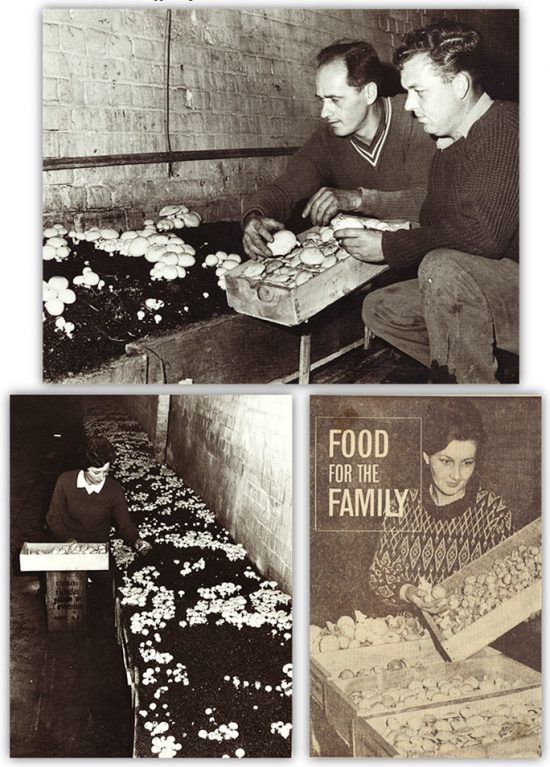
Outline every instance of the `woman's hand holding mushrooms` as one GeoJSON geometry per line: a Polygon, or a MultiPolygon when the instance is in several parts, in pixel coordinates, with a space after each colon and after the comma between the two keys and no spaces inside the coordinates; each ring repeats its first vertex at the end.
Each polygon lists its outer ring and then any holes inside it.
{"type": "Polygon", "coordinates": [[[265,243],[273,241],[273,232],[284,229],[284,225],[272,218],[251,214],[245,220],[244,225],[243,246],[245,251],[249,258],[256,259],[261,256],[266,257],[270,257],[274,255],[269,249],[265,243]]]}
{"type": "Polygon", "coordinates": [[[443,586],[436,586],[430,589],[426,589],[422,583],[418,586],[411,584],[404,584],[400,591],[400,596],[403,600],[416,606],[420,609],[431,614],[438,614],[443,612],[448,609],[448,603],[446,591],[443,586]]]}
{"type": "Polygon", "coordinates": [[[382,232],[366,229],[344,228],[336,231],[334,235],[344,249],[359,260],[371,263],[384,263],[384,258],[382,247],[382,232]]]}

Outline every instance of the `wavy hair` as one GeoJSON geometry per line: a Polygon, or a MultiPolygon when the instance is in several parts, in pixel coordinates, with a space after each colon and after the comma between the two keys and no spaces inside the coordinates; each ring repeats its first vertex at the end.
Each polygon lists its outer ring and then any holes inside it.
{"type": "Polygon", "coordinates": [[[442,19],[427,26],[411,31],[404,36],[402,44],[395,50],[393,62],[400,70],[408,60],[418,53],[427,53],[433,66],[444,81],[448,82],[461,71],[469,74],[475,91],[480,89],[483,75],[484,64],[481,46],[481,35],[468,24],[442,19]]]}
{"type": "Polygon", "coordinates": [[[454,397],[450,398],[438,398],[430,403],[422,420],[422,450],[429,456],[441,451],[453,440],[464,441],[473,441],[479,449],[486,440],[486,434],[480,413],[473,403],[467,398],[454,397]]]}

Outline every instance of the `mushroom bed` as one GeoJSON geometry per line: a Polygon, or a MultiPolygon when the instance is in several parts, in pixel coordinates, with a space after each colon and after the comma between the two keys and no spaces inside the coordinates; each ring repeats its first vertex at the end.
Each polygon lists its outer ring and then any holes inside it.
{"type": "Polygon", "coordinates": [[[75,296],[74,302],[65,304],[61,323],[59,316],[44,313],[43,334],[43,363],[45,380],[53,380],[93,370],[123,355],[127,343],[227,313],[234,313],[228,306],[225,291],[219,284],[217,269],[210,266],[202,268],[207,255],[218,252],[242,254],[240,225],[235,222],[218,222],[169,233],[196,250],[196,263],[185,270],[185,277],[171,280],[153,278],[150,273],[153,264],[142,257],[124,256],[117,252],[110,254],[97,248],[93,241],[66,239],[68,252],[62,259],[43,260],[43,279],[46,283],[53,277],[64,277],[75,296]],[[79,279],[86,268],[98,275],[100,282],[95,285],[82,284],[79,279]]]}
{"type": "Polygon", "coordinates": [[[142,536],[155,546],[147,556],[139,556],[116,537],[111,542],[118,598],[129,666],[138,671],[135,757],[287,757],[291,756],[292,686],[291,599],[257,571],[242,545],[235,543],[201,499],[171,470],[153,460],[150,442],[139,426],[109,401],[86,406],[85,423],[86,433],[107,436],[114,444],[118,454],[112,471],[124,489],[132,516],[142,536]]]}

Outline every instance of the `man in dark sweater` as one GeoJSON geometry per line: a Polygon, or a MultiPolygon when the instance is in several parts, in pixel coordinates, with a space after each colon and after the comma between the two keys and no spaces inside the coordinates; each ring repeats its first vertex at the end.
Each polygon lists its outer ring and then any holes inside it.
{"type": "Polygon", "coordinates": [[[85,452],[85,469],[64,472],[58,479],[55,486],[46,520],[51,531],[58,541],[95,542],[108,542],[111,526],[116,526],[118,532],[127,544],[133,547],[140,553],[145,553],[151,549],[151,545],[139,537],[139,533],[130,516],[122,488],[117,482],[107,476],[114,456],[114,451],[110,442],[104,438],[94,438],[87,442],[85,452]]]}
{"type": "Polygon", "coordinates": [[[338,42],[322,50],[317,57],[318,66],[316,92],[321,105],[321,117],[325,122],[290,160],[285,173],[252,197],[243,215],[243,243],[246,253],[253,258],[272,255],[265,243],[272,241],[272,233],[283,228],[295,205],[300,201],[308,200],[303,212],[304,219],[309,216],[314,225],[325,225],[339,211],[354,211],[381,218],[401,218],[417,221],[426,190],[428,169],[435,149],[433,140],[422,129],[412,115],[404,111],[405,96],[401,95],[390,98],[381,97],[379,92],[383,77],[383,68],[374,48],[367,41],[338,42]]]}
{"type": "Polygon", "coordinates": [[[408,280],[371,293],[365,300],[363,315],[367,328],[432,369],[432,382],[494,383],[496,370],[495,347],[518,354],[519,306],[519,230],[518,109],[513,103],[492,101],[480,86],[480,37],[470,26],[443,21],[405,35],[403,45],[396,51],[395,62],[401,70],[401,80],[408,94],[405,108],[414,112],[425,131],[439,137],[437,151],[430,170],[427,196],[420,213],[420,229],[390,233],[346,230],[337,233],[344,246],[357,258],[371,262],[385,262],[398,270],[418,265],[418,279],[408,280]]]}

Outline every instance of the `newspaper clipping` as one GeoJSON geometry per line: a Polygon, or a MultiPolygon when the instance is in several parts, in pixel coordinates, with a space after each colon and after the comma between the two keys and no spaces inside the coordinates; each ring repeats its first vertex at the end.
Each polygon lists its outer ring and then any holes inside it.
{"type": "Polygon", "coordinates": [[[531,396],[341,397],[311,399],[311,596],[310,601],[311,701],[311,754],[316,756],[473,757],[532,757],[540,754],[541,710],[540,606],[541,602],[540,398],[531,396]]]}

